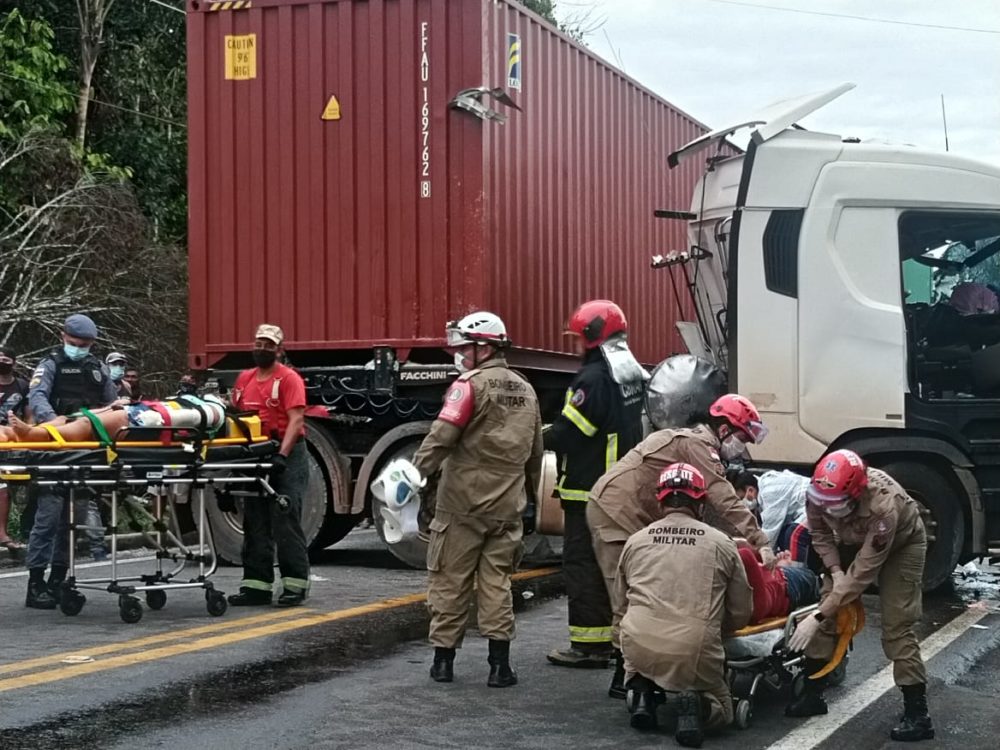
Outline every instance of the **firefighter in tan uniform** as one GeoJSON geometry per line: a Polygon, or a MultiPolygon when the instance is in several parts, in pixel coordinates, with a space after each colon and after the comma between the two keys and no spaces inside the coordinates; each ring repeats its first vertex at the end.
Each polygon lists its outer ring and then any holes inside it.
{"type": "MultiPolygon", "coordinates": [[[[628,453],[593,486],[587,509],[587,521],[592,533],[595,555],[610,592],[613,586],[623,545],[631,535],[661,517],[662,507],[656,500],[657,482],[661,472],[669,465],[678,462],[696,467],[707,482],[705,502],[708,522],[747,540],[758,549],[765,564],[772,568],[775,559],[766,536],[760,529],[756,518],[739,499],[725,476],[725,470],[720,457],[730,460],[743,454],[746,443],[760,443],[767,433],[756,409],[749,400],[734,394],[721,396],[712,404],[702,423],[689,428],[656,431],[628,453]]],[[[608,693],[613,698],[625,698],[624,669],[619,659],[608,693]]],[[[614,648],[620,653],[618,628],[624,611],[613,605],[612,636],[614,648]]]]}
{"type": "Polygon", "coordinates": [[[516,684],[517,678],[509,663],[509,647],[515,631],[510,579],[520,554],[522,534],[534,531],[534,493],[540,478],[543,450],[540,413],[536,393],[524,378],[510,370],[501,352],[510,342],[501,318],[491,313],[479,311],[447,326],[448,347],[455,350],[456,366],[463,373],[447,392],[444,406],[412,461],[423,478],[441,471],[427,557],[429,576],[428,603],[431,614],[429,640],[436,649],[430,677],[439,682],[452,682],[455,652],[462,644],[474,585],[478,593],[478,628],[481,636],[489,638],[489,687],[504,687],[516,684]],[[530,500],[526,506],[526,487],[530,500]]]}
{"type": "Polygon", "coordinates": [[[722,633],[744,627],[752,615],[752,592],[734,540],[701,520],[707,495],[705,479],[696,467],[678,462],[665,468],[658,481],[657,498],[662,506],[662,518],[631,535],[619,560],[614,598],[621,609],[628,609],[621,623],[621,642],[629,689],[630,724],[639,730],[656,727],[656,689],[676,693],[677,723],[675,738],[682,746],[700,747],[704,728],[722,727],[733,720],[732,700],[726,678],[722,633]]]}
{"type": "MultiPolygon", "coordinates": [[[[896,741],[914,741],[933,738],[935,733],[927,710],[926,693],[927,676],[914,626],[922,615],[922,582],[927,543],[924,525],[916,502],[887,473],[867,467],[855,452],[839,449],[819,460],[807,491],[807,519],[814,548],[833,578],[825,585],[819,611],[801,622],[790,640],[790,648],[806,653],[805,671],[810,674],[822,667],[833,653],[836,636],[834,616],[839,608],[859,598],[871,583],[878,582],[881,605],[882,642],[885,655],[893,662],[894,679],[904,696],[904,717],[890,733],[896,741]],[[858,548],[846,571],[839,544],[858,548]]],[[[786,715],[802,717],[828,713],[823,696],[824,680],[807,680],[804,693],[786,708],[786,715]]]]}

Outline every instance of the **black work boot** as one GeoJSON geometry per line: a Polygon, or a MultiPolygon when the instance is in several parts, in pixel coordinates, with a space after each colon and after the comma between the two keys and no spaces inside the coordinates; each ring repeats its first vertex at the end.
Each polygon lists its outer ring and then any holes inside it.
{"type": "Polygon", "coordinates": [[[704,737],[703,722],[706,717],[706,707],[700,694],[694,691],[683,691],[677,695],[677,722],[675,734],[675,739],[681,746],[698,748],[702,745],[704,737]]]}
{"type": "Polygon", "coordinates": [[[453,681],[453,666],[456,650],[453,648],[435,647],[434,660],[430,671],[430,675],[433,680],[437,682],[447,682],[449,683],[453,681]]]}
{"type": "Polygon", "coordinates": [[[823,692],[826,686],[826,677],[816,680],[809,679],[809,675],[816,673],[826,665],[822,660],[810,659],[805,659],[802,664],[802,673],[805,677],[802,694],[785,707],[785,716],[803,718],[818,715],[824,715],[828,713],[828,708],[823,696],[823,692]]]}
{"type": "Polygon", "coordinates": [[[516,685],[518,681],[516,672],[510,667],[509,658],[510,641],[489,639],[489,654],[488,661],[491,667],[487,683],[488,687],[506,687],[516,685]]]}
{"type": "Polygon", "coordinates": [[[593,668],[602,669],[607,668],[612,652],[610,648],[593,649],[583,648],[571,642],[571,647],[565,650],[555,649],[547,655],[548,661],[554,665],[577,668],[593,668]]]}
{"type": "Polygon", "coordinates": [[[32,568],[29,572],[29,578],[25,606],[29,608],[48,610],[55,609],[57,605],[56,601],[49,592],[44,576],[45,572],[45,568],[32,568]]]}
{"type": "Polygon", "coordinates": [[[625,699],[627,695],[627,690],[625,687],[625,675],[624,660],[622,652],[618,649],[614,649],[612,655],[611,660],[614,670],[610,686],[608,692],[609,697],[617,699],[625,699]]]}
{"type": "Polygon", "coordinates": [[[272,601],[272,592],[256,589],[241,587],[239,593],[227,597],[228,603],[233,606],[269,606],[272,601]]]}
{"type": "Polygon", "coordinates": [[[47,584],[48,591],[57,604],[61,601],[63,589],[63,584],[67,575],[68,567],[64,566],[58,566],[51,566],[49,578],[47,584]]]}
{"type": "Polygon", "coordinates": [[[279,597],[277,603],[278,607],[285,607],[298,606],[304,603],[306,596],[306,592],[302,591],[297,591],[285,589],[279,597]]]}
{"type": "Polygon", "coordinates": [[[630,724],[633,728],[641,730],[650,730],[657,727],[655,684],[650,680],[638,674],[630,680],[627,687],[627,705],[630,715],[630,724]]]}
{"type": "Polygon", "coordinates": [[[904,699],[904,716],[898,725],[891,730],[891,739],[904,742],[910,742],[935,738],[935,733],[931,719],[928,714],[925,684],[901,686],[904,699]]]}

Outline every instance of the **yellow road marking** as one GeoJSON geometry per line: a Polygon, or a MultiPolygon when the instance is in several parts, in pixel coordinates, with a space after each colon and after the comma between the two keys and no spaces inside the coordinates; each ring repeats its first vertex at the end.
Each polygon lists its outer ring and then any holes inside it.
{"type": "Polygon", "coordinates": [[[119,641],[114,643],[91,647],[83,647],[73,650],[16,662],[0,664],[0,674],[24,671],[33,668],[61,662],[65,658],[82,654],[94,656],[178,640],[191,636],[202,635],[293,616],[299,617],[305,612],[314,611],[299,609],[285,609],[249,617],[235,618],[189,629],[171,631],[127,641],[119,641]]]}
{"type": "MultiPolygon", "coordinates": [[[[112,657],[107,659],[22,675],[0,680],[0,692],[43,684],[204,650],[359,616],[398,608],[426,601],[426,592],[387,599],[347,609],[307,616],[195,640],[112,657]]],[[[552,574],[558,569],[545,568],[515,574],[512,578],[516,580],[528,580],[552,574]]],[[[77,654],[81,653],[96,654],[98,649],[81,649],[70,653],[77,654]]],[[[245,625],[251,618],[234,621],[233,625],[245,625]]],[[[152,637],[137,640],[146,641],[160,641],[161,637],[152,637]]],[[[118,649],[124,644],[116,644],[118,649]]]]}

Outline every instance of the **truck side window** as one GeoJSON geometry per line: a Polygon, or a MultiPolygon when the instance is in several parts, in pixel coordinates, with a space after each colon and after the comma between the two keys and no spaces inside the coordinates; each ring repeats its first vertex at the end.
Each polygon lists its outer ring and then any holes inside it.
{"type": "Polygon", "coordinates": [[[911,389],[923,400],[993,398],[1000,396],[1000,212],[953,213],[912,211],[902,214],[899,223],[901,275],[909,352],[911,389]]]}

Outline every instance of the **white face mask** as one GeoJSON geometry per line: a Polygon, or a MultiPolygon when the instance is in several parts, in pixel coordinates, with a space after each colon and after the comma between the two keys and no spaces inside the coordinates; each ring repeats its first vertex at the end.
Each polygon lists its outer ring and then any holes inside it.
{"type": "Polygon", "coordinates": [[[736,434],[731,434],[722,441],[719,452],[721,458],[725,461],[732,461],[743,456],[745,449],[745,443],[736,434]]]}
{"type": "Polygon", "coordinates": [[[468,369],[465,363],[465,358],[461,352],[455,352],[454,357],[454,365],[457,370],[461,373],[465,373],[468,369]]]}

